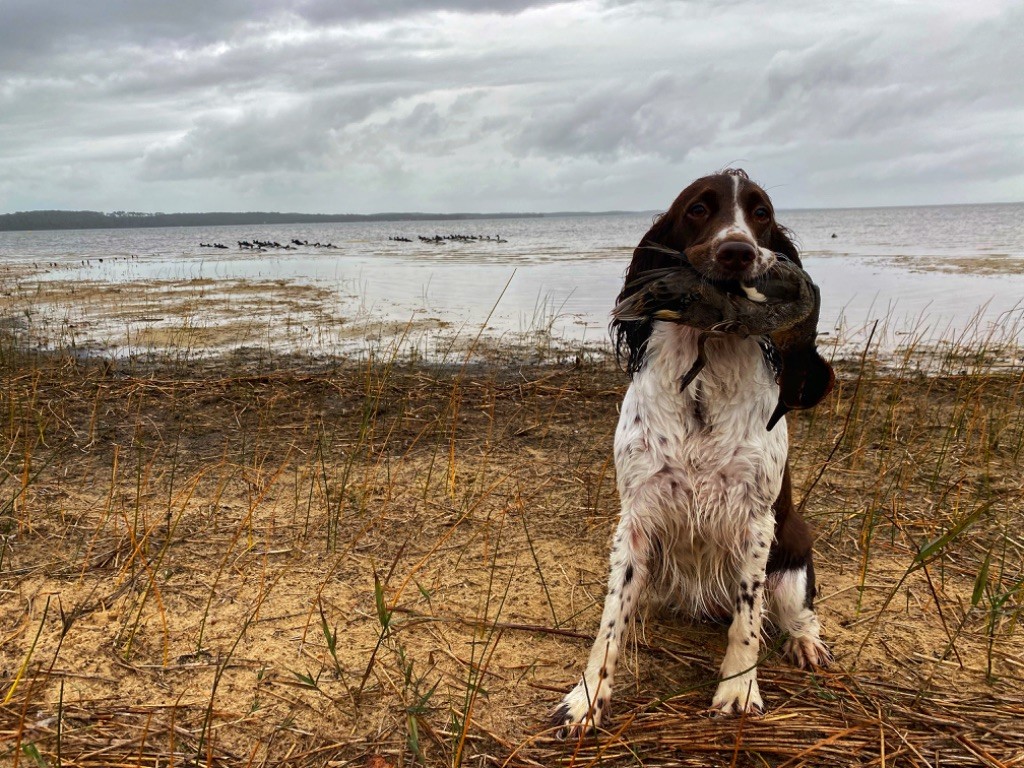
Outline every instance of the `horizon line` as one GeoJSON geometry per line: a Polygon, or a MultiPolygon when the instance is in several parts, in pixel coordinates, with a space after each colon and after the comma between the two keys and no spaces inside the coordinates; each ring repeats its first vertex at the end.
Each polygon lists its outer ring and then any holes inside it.
{"type": "MultiPolygon", "coordinates": [[[[103,216],[128,219],[133,217],[243,215],[297,216],[327,218],[335,217],[366,218],[400,217],[445,218],[469,217],[476,218],[503,217],[539,217],[658,214],[664,211],[656,208],[642,209],[569,210],[541,211],[495,211],[485,212],[463,211],[380,211],[369,213],[316,213],[296,211],[240,210],[176,211],[133,211],[125,210],[101,211],[93,209],[53,208],[38,208],[0,213],[0,218],[45,213],[76,214],[98,214],[103,216]]],[[[958,207],[1000,205],[1022,205],[1024,201],[999,200],[995,201],[959,203],[935,203],[778,207],[778,211],[864,210],[876,209],[958,207]]]]}

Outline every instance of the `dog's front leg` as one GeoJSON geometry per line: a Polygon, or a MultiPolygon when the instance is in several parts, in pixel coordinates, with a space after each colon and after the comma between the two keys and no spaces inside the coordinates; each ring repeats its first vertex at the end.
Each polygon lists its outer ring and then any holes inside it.
{"type": "Polygon", "coordinates": [[[752,517],[740,564],[739,579],[735,590],[733,619],[728,632],[728,645],[721,669],[721,677],[711,706],[724,713],[756,712],[764,709],[758,687],[756,669],[760,647],[767,559],[773,535],[773,521],[769,511],[752,517]]]}
{"type": "Polygon", "coordinates": [[[571,692],[567,694],[552,716],[553,725],[559,726],[558,737],[562,738],[587,730],[595,730],[608,713],[611,697],[617,660],[624,637],[640,596],[648,581],[652,546],[649,538],[633,515],[623,514],[618,525],[612,549],[609,582],[600,626],[583,677],[571,692]]]}

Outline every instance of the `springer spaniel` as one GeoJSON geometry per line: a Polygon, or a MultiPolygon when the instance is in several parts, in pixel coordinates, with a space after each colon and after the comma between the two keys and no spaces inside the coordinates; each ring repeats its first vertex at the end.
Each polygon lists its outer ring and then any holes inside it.
{"type": "MultiPolygon", "coordinates": [[[[600,626],[583,677],[552,715],[561,737],[599,726],[608,713],[621,643],[643,592],[655,603],[699,616],[732,617],[727,649],[711,707],[723,713],[753,712],[764,708],[756,678],[766,589],[771,619],[787,636],[782,649],[789,660],[802,668],[827,665],[832,657],[820,638],[813,600],[816,593],[809,527],[794,508],[787,460],[788,440],[784,418],[771,430],[767,425],[774,411],[814,405],[832,388],[832,371],[813,348],[789,348],[782,333],[777,346],[765,337],[718,336],[709,342],[706,365],[682,392],[679,383],[697,358],[699,329],[654,319],[613,322],[619,354],[626,357],[632,381],[624,399],[613,445],[621,512],[611,551],[610,577],[600,626]]],[[[753,283],[771,267],[779,252],[799,266],[797,250],[776,221],[769,196],[741,170],[729,170],[694,181],[654,223],[634,253],[619,301],[630,295],[635,280],[651,270],[670,267],[680,255],[709,280],[753,283]]]]}

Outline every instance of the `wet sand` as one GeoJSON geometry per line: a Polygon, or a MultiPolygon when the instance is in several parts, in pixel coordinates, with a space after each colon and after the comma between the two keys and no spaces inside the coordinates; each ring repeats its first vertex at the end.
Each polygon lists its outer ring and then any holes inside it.
{"type": "MultiPolygon", "coordinates": [[[[294,274],[302,265],[277,263],[276,269],[233,255],[200,263],[140,264],[127,258],[43,266],[16,262],[4,266],[0,324],[19,331],[27,342],[49,350],[69,345],[80,351],[119,357],[172,351],[200,356],[248,346],[279,353],[360,354],[398,347],[399,354],[439,358],[454,346],[462,349],[480,335],[548,353],[585,353],[608,349],[607,311],[618,285],[624,261],[619,256],[586,263],[567,260],[520,265],[470,262],[470,266],[404,259],[383,264],[372,270],[362,260],[351,264],[342,256],[323,260],[305,276],[294,274]]],[[[808,255],[805,262],[823,290],[822,346],[840,356],[855,356],[871,335],[873,348],[895,356],[909,344],[935,346],[972,339],[994,348],[1020,346],[1024,317],[1017,286],[1024,287],[1019,261],[1004,258],[922,261],[910,271],[877,259],[808,255]]]]}

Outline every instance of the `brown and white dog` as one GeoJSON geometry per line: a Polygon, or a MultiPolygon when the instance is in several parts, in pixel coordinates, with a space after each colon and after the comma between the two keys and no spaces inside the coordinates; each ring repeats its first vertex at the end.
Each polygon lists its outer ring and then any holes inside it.
{"type": "MultiPolygon", "coordinates": [[[[728,644],[712,706],[725,714],[763,709],[756,677],[766,589],[771,620],[786,636],[783,647],[786,657],[801,668],[827,664],[832,657],[821,640],[812,598],[816,595],[810,529],[794,508],[787,461],[788,441],[785,419],[770,431],[765,427],[783,392],[796,392],[802,408],[815,404],[832,388],[832,371],[814,350],[781,350],[783,363],[780,377],[773,343],[766,339],[727,336],[708,341],[707,364],[683,392],[678,384],[697,358],[699,329],[657,320],[614,322],[618,353],[625,358],[632,381],[623,401],[613,446],[621,511],[611,551],[611,569],[600,627],[581,682],[567,694],[553,716],[561,737],[600,725],[608,713],[620,647],[641,597],[697,616],[732,617],[728,644]]],[[[785,229],[777,224],[769,196],[741,170],[729,170],[692,182],[657,220],[635,250],[619,300],[626,297],[634,280],[649,270],[671,267],[678,251],[710,281],[726,280],[755,285],[780,253],[800,265],[798,254],[785,229]]]]}

